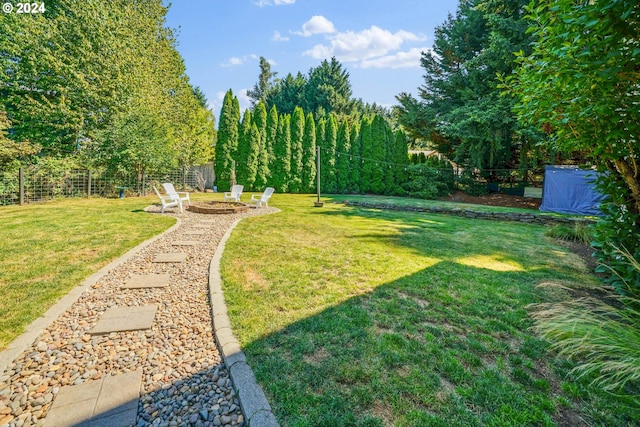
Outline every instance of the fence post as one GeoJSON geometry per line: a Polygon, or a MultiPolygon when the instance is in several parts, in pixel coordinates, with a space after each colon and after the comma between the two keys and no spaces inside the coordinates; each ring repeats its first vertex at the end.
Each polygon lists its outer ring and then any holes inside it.
{"type": "Polygon", "coordinates": [[[88,170],[87,185],[87,198],[89,198],[91,197],[92,187],[92,174],[91,170],[88,170]]]}
{"type": "Polygon", "coordinates": [[[24,172],[23,168],[19,168],[19,203],[20,205],[24,205],[24,172]]]}

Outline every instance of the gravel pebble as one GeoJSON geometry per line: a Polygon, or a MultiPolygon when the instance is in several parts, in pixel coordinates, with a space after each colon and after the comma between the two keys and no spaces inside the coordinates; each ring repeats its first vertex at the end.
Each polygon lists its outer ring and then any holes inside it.
{"type": "MultiPolygon", "coordinates": [[[[223,363],[213,336],[211,315],[208,300],[208,270],[210,261],[220,240],[236,219],[279,211],[274,208],[264,208],[233,215],[205,215],[186,211],[182,215],[171,213],[181,220],[180,226],[139,251],[134,256],[110,271],[80,296],[78,300],[35,340],[33,346],[18,356],[0,377],[0,424],[15,427],[26,425],[42,425],[48,411],[61,387],[98,380],[106,375],[115,375],[143,367],[142,385],[136,427],[156,426],[207,425],[244,426],[244,418],[227,369],[223,363]],[[158,309],[151,329],[146,331],[128,331],[93,336],[88,333],[107,309],[113,306],[140,306],[157,303],[158,309]],[[169,287],[161,288],[137,289],[119,289],[133,274],[170,273],[169,287]],[[189,255],[186,262],[178,264],[151,262],[157,254],[183,251],[189,255]],[[172,246],[174,240],[197,240],[200,244],[193,246],[172,246]],[[186,231],[194,231],[197,224],[204,235],[185,235],[186,231]]],[[[159,214],[159,205],[149,208],[150,214],[159,214]]]]}

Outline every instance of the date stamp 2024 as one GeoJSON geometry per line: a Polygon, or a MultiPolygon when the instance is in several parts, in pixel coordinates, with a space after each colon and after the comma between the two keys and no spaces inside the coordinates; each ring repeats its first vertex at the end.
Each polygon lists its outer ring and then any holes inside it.
{"type": "Polygon", "coordinates": [[[44,2],[20,2],[14,3],[7,1],[2,4],[2,12],[6,14],[14,13],[19,14],[37,14],[44,13],[46,10],[44,2]]]}

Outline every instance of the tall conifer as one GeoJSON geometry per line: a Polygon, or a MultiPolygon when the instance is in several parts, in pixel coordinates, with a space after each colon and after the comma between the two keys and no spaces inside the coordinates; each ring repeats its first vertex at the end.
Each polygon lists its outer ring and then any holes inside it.
{"type": "Polygon", "coordinates": [[[256,177],[256,165],[250,163],[251,149],[252,151],[251,140],[252,114],[250,109],[245,110],[240,128],[237,154],[235,157],[235,169],[236,183],[244,185],[247,191],[251,189],[256,177]]]}
{"type": "Polygon", "coordinates": [[[274,159],[272,173],[272,183],[276,191],[284,193],[289,191],[289,181],[291,170],[290,164],[291,160],[291,148],[290,125],[290,114],[280,116],[278,123],[278,130],[274,148],[274,159]]]}
{"type": "Polygon", "coordinates": [[[336,157],[337,135],[338,128],[335,114],[331,113],[326,121],[325,138],[325,146],[323,150],[321,150],[321,187],[323,192],[330,193],[335,193],[337,184],[336,179],[336,157]]]}
{"type": "Polygon", "coordinates": [[[267,114],[265,105],[263,102],[259,102],[254,109],[253,117],[253,121],[256,126],[259,133],[259,143],[257,146],[258,151],[257,156],[258,161],[257,166],[256,180],[254,185],[255,189],[260,191],[266,187],[269,179],[269,161],[266,143],[267,125],[267,114]]]}
{"type": "Polygon", "coordinates": [[[295,107],[293,113],[291,120],[291,171],[289,187],[289,191],[293,193],[299,193],[301,190],[301,184],[303,149],[303,144],[305,120],[305,116],[301,107],[295,107]]]}
{"type": "Polygon", "coordinates": [[[279,120],[277,109],[275,105],[273,105],[268,114],[267,119],[266,138],[265,145],[267,152],[268,161],[269,169],[269,178],[271,178],[273,171],[275,167],[274,163],[275,159],[275,155],[274,151],[275,147],[278,130],[278,118],[279,120]]]}
{"type": "Polygon", "coordinates": [[[396,170],[395,174],[396,184],[396,192],[391,193],[395,195],[403,195],[404,191],[402,186],[407,180],[407,165],[409,164],[408,145],[406,136],[403,130],[399,129],[395,135],[395,142],[396,148],[394,161],[396,170]]]}
{"type": "Polygon", "coordinates": [[[231,88],[225,95],[221,111],[220,122],[218,132],[218,138],[215,151],[216,151],[215,165],[216,185],[219,191],[228,191],[230,188],[231,170],[233,165],[233,159],[236,153],[238,143],[238,139],[240,114],[239,103],[236,97],[234,97],[231,88]]]}
{"type": "Polygon", "coordinates": [[[371,127],[371,136],[372,140],[371,151],[371,157],[373,161],[373,167],[371,170],[371,192],[378,194],[383,194],[385,191],[385,168],[388,168],[386,161],[387,132],[385,120],[377,114],[373,119],[371,127]]]}
{"type": "Polygon", "coordinates": [[[261,143],[260,138],[260,132],[255,123],[252,123],[250,129],[249,137],[250,145],[250,151],[247,164],[249,169],[250,174],[247,178],[247,185],[251,191],[260,191],[260,188],[256,188],[260,159],[260,154],[261,152],[260,147],[261,143]]]}
{"type": "Polygon", "coordinates": [[[373,158],[373,145],[371,127],[371,119],[367,117],[363,117],[361,123],[360,130],[361,152],[361,163],[362,167],[360,189],[361,193],[366,193],[371,192],[372,175],[375,167],[375,162],[373,158]]]}
{"type": "Polygon", "coordinates": [[[303,141],[303,163],[301,185],[301,192],[313,192],[316,176],[316,134],[315,121],[312,113],[307,113],[303,141]]]}
{"type": "Polygon", "coordinates": [[[348,192],[356,194],[360,192],[360,188],[362,164],[361,158],[362,156],[359,129],[359,123],[355,123],[351,126],[350,133],[350,142],[349,159],[350,163],[349,168],[349,179],[348,192]]]}
{"type": "Polygon", "coordinates": [[[343,194],[349,192],[349,184],[350,174],[349,167],[351,163],[350,159],[350,133],[349,126],[346,120],[343,120],[338,130],[336,154],[336,172],[337,192],[343,194]]]}

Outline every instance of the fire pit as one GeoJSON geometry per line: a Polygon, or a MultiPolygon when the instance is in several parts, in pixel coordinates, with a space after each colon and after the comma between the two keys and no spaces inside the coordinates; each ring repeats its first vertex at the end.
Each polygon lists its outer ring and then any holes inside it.
{"type": "Polygon", "coordinates": [[[204,214],[232,214],[245,212],[249,210],[249,206],[239,202],[226,202],[213,201],[209,202],[197,202],[191,203],[188,209],[193,212],[204,214]]]}

